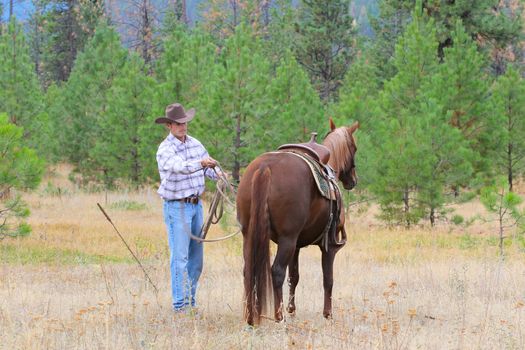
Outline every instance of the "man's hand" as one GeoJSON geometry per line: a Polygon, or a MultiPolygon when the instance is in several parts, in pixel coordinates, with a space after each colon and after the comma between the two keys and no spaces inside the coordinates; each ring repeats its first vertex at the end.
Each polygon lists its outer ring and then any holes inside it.
{"type": "Polygon", "coordinates": [[[210,157],[204,159],[202,159],[201,162],[200,161],[202,167],[207,168],[213,168],[217,165],[217,161],[210,157]]]}

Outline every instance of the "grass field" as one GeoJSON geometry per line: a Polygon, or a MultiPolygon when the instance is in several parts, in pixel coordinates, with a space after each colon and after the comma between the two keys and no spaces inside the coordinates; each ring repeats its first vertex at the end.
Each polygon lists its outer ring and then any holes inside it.
{"type": "MultiPolygon", "coordinates": [[[[436,228],[388,229],[378,224],[371,211],[359,216],[350,212],[347,223],[349,242],[338,254],[335,261],[334,316],[332,320],[322,318],[323,291],[319,249],[315,246],[302,250],[300,261],[301,278],[297,291],[297,314],[281,323],[266,320],[256,329],[246,328],[242,316],[242,240],[239,235],[227,241],[205,244],[205,266],[198,292],[199,315],[176,315],[171,312],[167,245],[161,211],[161,203],[153,189],[124,193],[84,193],[74,188],[65,178],[66,169],[62,167],[47,177],[39,191],[25,197],[32,208],[31,224],[34,232],[28,237],[0,241],[0,349],[398,349],[525,349],[525,253],[520,243],[512,239],[507,240],[505,259],[499,259],[494,227],[479,223],[463,229],[443,224],[436,228]],[[155,292],[116,234],[96,206],[97,201],[104,206],[118,228],[144,265],[159,291],[155,292]]],[[[457,208],[465,216],[486,215],[476,202],[457,208]]],[[[232,226],[213,226],[210,235],[215,237],[237,229],[232,226]]]]}

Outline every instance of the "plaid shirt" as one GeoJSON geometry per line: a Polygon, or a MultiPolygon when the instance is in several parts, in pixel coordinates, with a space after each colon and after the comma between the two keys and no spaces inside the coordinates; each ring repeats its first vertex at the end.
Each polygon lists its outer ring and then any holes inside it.
{"type": "Polygon", "coordinates": [[[216,179],[216,173],[211,169],[203,169],[200,163],[201,160],[209,156],[203,145],[196,139],[186,134],[185,142],[182,142],[170,133],[164,141],[159,146],[156,156],[161,182],[158,192],[161,197],[165,200],[170,200],[179,199],[195,195],[200,196],[204,191],[204,176],[212,179],[216,179]]]}

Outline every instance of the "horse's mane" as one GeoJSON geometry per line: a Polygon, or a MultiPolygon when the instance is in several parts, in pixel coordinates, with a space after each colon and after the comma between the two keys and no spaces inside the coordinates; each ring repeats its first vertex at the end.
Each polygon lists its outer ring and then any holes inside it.
{"type": "Polygon", "coordinates": [[[345,169],[348,165],[349,158],[348,156],[351,152],[349,145],[348,140],[350,136],[348,132],[346,127],[339,127],[328,134],[324,140],[323,144],[330,149],[330,158],[329,163],[334,170],[345,169]]]}

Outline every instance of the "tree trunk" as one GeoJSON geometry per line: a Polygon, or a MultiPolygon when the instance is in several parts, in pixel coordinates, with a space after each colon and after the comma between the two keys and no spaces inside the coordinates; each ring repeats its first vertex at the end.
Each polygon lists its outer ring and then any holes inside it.
{"type": "Polygon", "coordinates": [[[178,22],[183,23],[187,25],[189,24],[189,20],[187,16],[186,0],[175,0],[175,15],[178,22]]]}
{"type": "Polygon", "coordinates": [[[430,210],[430,219],[431,227],[434,227],[435,225],[435,209],[433,206],[430,210]]]}
{"type": "Polygon", "coordinates": [[[513,190],[513,176],[512,157],[512,151],[513,151],[511,143],[508,143],[507,154],[507,166],[509,191],[512,192],[513,190]]]}
{"type": "Polygon", "coordinates": [[[503,232],[504,234],[503,223],[503,215],[505,215],[501,213],[501,209],[500,208],[499,223],[499,241],[500,255],[502,258],[503,254],[503,243],[504,237],[503,232]]]}
{"type": "Polygon", "coordinates": [[[141,7],[141,22],[140,33],[141,51],[141,55],[145,63],[149,67],[152,60],[151,53],[151,39],[152,31],[149,11],[150,7],[148,0],[143,0],[141,7]]]}
{"type": "Polygon", "coordinates": [[[410,206],[409,199],[409,190],[410,189],[406,188],[403,194],[404,210],[405,215],[406,227],[409,228],[411,224],[409,217],[410,206]]]}
{"type": "Polygon", "coordinates": [[[240,165],[239,156],[240,152],[239,151],[241,147],[241,121],[242,117],[241,115],[237,115],[236,120],[236,131],[235,129],[236,134],[234,144],[234,162],[233,166],[232,175],[233,179],[238,183],[240,179],[240,165]]]}

